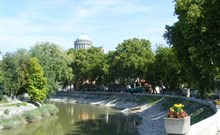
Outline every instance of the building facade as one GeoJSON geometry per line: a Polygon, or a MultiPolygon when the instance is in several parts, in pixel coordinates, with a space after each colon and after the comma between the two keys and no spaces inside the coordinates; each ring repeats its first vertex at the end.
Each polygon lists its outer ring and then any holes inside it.
{"type": "Polygon", "coordinates": [[[92,42],[87,35],[83,34],[79,36],[74,43],[74,49],[78,50],[81,49],[86,49],[91,48],[92,44],[92,42]]]}

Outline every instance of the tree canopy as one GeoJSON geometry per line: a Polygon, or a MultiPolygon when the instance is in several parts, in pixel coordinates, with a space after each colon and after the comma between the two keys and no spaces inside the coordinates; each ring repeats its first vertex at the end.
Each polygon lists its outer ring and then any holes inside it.
{"type": "Polygon", "coordinates": [[[175,0],[176,4],[175,5],[175,13],[178,17],[178,21],[171,26],[166,26],[167,32],[166,30],[165,37],[168,42],[174,49],[180,62],[184,69],[186,74],[189,76],[188,83],[194,83],[196,88],[197,87],[200,91],[204,98],[205,92],[210,92],[216,89],[216,80],[219,79],[220,72],[219,68],[220,54],[220,11],[219,12],[220,4],[220,0],[175,0]]]}
{"type": "Polygon", "coordinates": [[[125,83],[127,81],[124,81],[131,78],[135,79],[139,77],[140,78],[144,78],[144,74],[146,71],[149,63],[153,62],[154,56],[154,55],[151,49],[151,44],[149,40],[133,38],[134,39],[123,40],[125,41],[118,45],[115,52],[110,52],[109,55],[109,62],[108,62],[110,65],[109,71],[113,74],[112,76],[116,79],[120,81],[125,83]]]}
{"type": "Polygon", "coordinates": [[[46,87],[47,81],[45,77],[44,78],[44,74],[43,70],[38,61],[36,58],[30,58],[30,60],[27,66],[27,70],[26,74],[27,80],[27,90],[30,97],[32,101],[41,102],[46,99],[46,98],[48,95],[48,89],[46,87]]]}
{"type": "Polygon", "coordinates": [[[84,49],[76,50],[72,49],[68,51],[68,55],[71,56],[72,59],[71,66],[73,70],[74,74],[74,79],[76,84],[78,83],[82,84],[84,82],[82,81],[88,80],[91,82],[95,81],[99,81],[96,83],[102,82],[104,73],[106,72],[105,61],[105,57],[104,53],[101,48],[97,47],[93,47],[86,50],[84,49]]]}
{"type": "Polygon", "coordinates": [[[25,86],[27,82],[26,81],[26,76],[25,76],[27,61],[28,63],[29,57],[27,52],[25,49],[21,49],[13,53],[6,53],[3,58],[1,67],[3,72],[2,73],[4,80],[3,78],[3,83],[4,91],[10,95],[17,95],[25,92],[26,90],[25,86]]]}
{"type": "Polygon", "coordinates": [[[169,87],[170,90],[175,90],[179,88],[182,81],[181,78],[182,78],[181,73],[181,66],[176,57],[174,52],[172,48],[165,47],[159,46],[156,51],[155,57],[155,61],[151,64],[150,68],[149,77],[152,81],[159,81],[157,80],[164,82],[167,87],[169,87]]]}
{"type": "Polygon", "coordinates": [[[61,84],[60,83],[67,85],[72,79],[72,72],[68,65],[70,63],[70,59],[66,53],[60,46],[52,43],[44,42],[46,43],[38,43],[33,47],[31,48],[30,53],[31,56],[37,58],[45,73],[45,75],[48,81],[47,88],[48,88],[50,93],[54,93],[52,92],[55,91],[59,88],[61,84]]]}

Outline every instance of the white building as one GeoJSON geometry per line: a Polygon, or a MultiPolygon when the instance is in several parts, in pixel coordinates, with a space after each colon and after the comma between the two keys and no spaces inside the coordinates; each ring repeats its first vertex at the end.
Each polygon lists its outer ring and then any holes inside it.
{"type": "Polygon", "coordinates": [[[87,49],[91,47],[92,46],[92,42],[87,35],[83,34],[79,36],[74,43],[74,49],[78,50],[81,49],[87,49]]]}

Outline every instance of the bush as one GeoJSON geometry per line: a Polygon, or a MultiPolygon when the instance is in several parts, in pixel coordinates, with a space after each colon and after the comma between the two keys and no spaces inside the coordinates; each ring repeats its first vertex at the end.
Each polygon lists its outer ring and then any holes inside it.
{"type": "Polygon", "coordinates": [[[8,103],[9,102],[9,98],[5,95],[3,95],[0,100],[1,103],[8,103]]]}
{"type": "Polygon", "coordinates": [[[50,114],[49,110],[45,107],[44,106],[39,108],[38,108],[41,113],[42,118],[43,117],[46,117],[50,115],[50,114]]]}
{"type": "Polygon", "coordinates": [[[8,115],[10,112],[10,110],[9,109],[5,109],[4,112],[4,114],[8,115]]]}
{"type": "Polygon", "coordinates": [[[59,109],[53,104],[46,104],[42,107],[48,108],[46,109],[50,112],[49,113],[53,115],[54,114],[58,113],[59,111],[59,109]]]}
{"type": "Polygon", "coordinates": [[[25,112],[23,115],[25,118],[27,122],[33,122],[33,121],[41,119],[41,117],[46,117],[50,115],[50,114],[52,115],[58,113],[59,110],[58,109],[55,105],[51,104],[46,104],[41,107],[31,111],[25,112]]]}
{"type": "Polygon", "coordinates": [[[19,123],[20,125],[23,120],[23,118],[19,116],[15,116],[9,119],[2,119],[0,123],[1,126],[7,129],[15,127],[19,125],[19,123]]]}
{"type": "Polygon", "coordinates": [[[41,119],[41,113],[39,109],[35,109],[35,110],[25,112],[23,115],[24,118],[25,116],[26,121],[29,122],[33,122],[33,121],[41,119]]]}
{"type": "MultiPolygon", "coordinates": [[[[23,124],[32,122],[38,120],[43,119],[41,118],[46,117],[50,115],[51,113],[51,115],[55,114],[59,111],[57,107],[55,105],[51,104],[46,104],[41,107],[34,110],[24,112],[22,115],[17,115],[8,119],[4,119],[3,117],[0,117],[0,126],[1,126],[6,129],[15,127],[16,126],[23,124]]],[[[5,110],[4,111],[5,114],[9,114],[10,109],[7,109],[5,110]]],[[[19,104],[22,105],[27,105],[25,104],[19,104]]]]}

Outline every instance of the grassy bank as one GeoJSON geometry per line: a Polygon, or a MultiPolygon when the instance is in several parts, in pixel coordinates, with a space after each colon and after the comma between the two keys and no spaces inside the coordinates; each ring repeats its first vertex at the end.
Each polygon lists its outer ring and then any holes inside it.
{"type": "MultiPolygon", "coordinates": [[[[185,100],[181,98],[172,98],[157,96],[144,96],[134,95],[132,101],[133,102],[140,104],[148,104],[153,106],[154,105],[160,103],[161,105],[161,111],[166,111],[168,112],[170,108],[171,107],[175,104],[179,104],[180,103],[184,105],[185,106],[184,109],[191,117],[191,124],[194,124],[215,114],[214,110],[208,106],[203,104],[200,104],[196,102],[190,101],[185,100]]],[[[126,100],[129,101],[131,102],[131,100],[126,100]]]]}
{"type": "Polygon", "coordinates": [[[168,112],[171,107],[175,104],[179,104],[180,103],[184,105],[185,106],[184,109],[191,117],[191,124],[194,124],[215,114],[214,110],[208,106],[203,104],[200,104],[196,102],[190,101],[185,100],[181,98],[172,98],[157,96],[138,96],[137,94],[133,100],[133,102],[135,102],[139,104],[148,104],[153,106],[154,105],[158,103],[162,104],[161,105],[161,111],[166,111],[168,112]]]}
{"type": "Polygon", "coordinates": [[[5,118],[1,117],[0,120],[0,127],[3,129],[7,129],[15,127],[20,125],[29,123],[34,121],[44,119],[42,118],[49,117],[51,115],[56,115],[54,114],[58,113],[58,109],[55,105],[51,104],[44,104],[43,106],[33,110],[29,111],[27,111],[23,113],[20,115],[16,115],[10,118],[5,118]]]}

